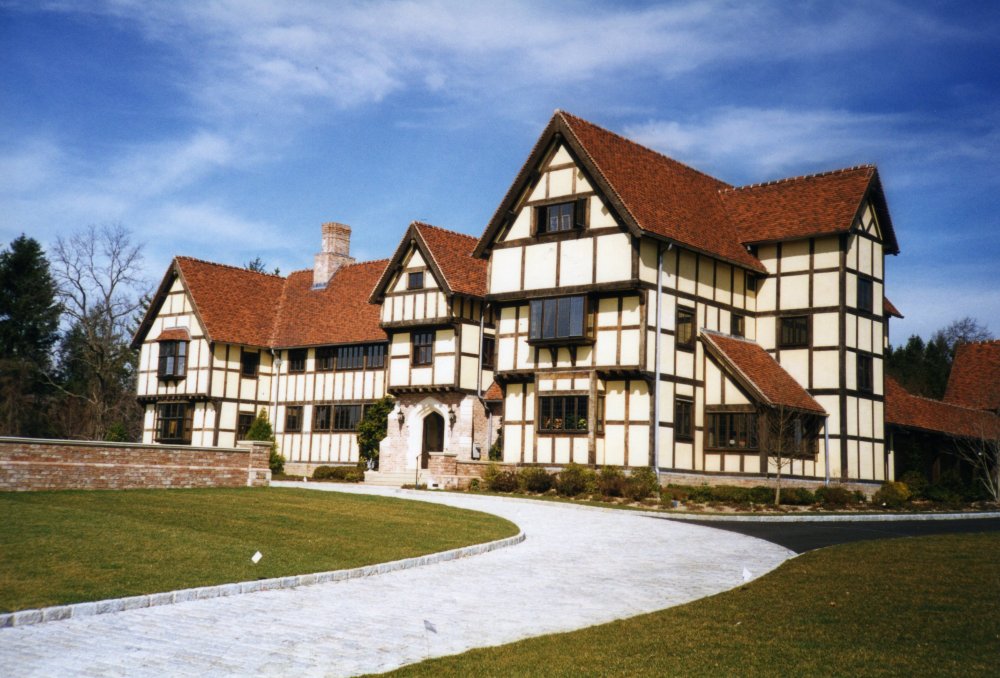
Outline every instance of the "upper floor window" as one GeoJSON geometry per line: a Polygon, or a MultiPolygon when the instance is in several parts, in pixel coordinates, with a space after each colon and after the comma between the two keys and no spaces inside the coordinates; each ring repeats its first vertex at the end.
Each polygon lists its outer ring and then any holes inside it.
{"type": "Polygon", "coordinates": [[[380,368],[384,366],[386,344],[369,344],[366,349],[367,365],[368,368],[380,368]]]}
{"type": "Polygon", "coordinates": [[[676,313],[676,342],[678,348],[690,350],[694,349],[695,337],[695,310],[687,307],[678,306],[676,313]]]}
{"type": "Polygon", "coordinates": [[[414,271],[408,273],[407,282],[407,290],[418,290],[424,288],[424,271],[414,271]]]}
{"type": "Polygon", "coordinates": [[[529,339],[534,340],[548,340],[585,338],[587,329],[586,324],[586,298],[581,296],[548,299],[532,300],[530,304],[530,318],[529,339]]]}
{"type": "Polygon", "coordinates": [[[867,278],[857,277],[857,307],[859,311],[870,313],[873,311],[873,281],[867,278]]]}
{"type": "Polygon", "coordinates": [[[584,228],[586,215],[586,199],[581,199],[576,201],[566,202],[543,206],[537,208],[537,230],[538,234],[570,231],[575,228],[584,228]]]}
{"type": "Polygon", "coordinates": [[[345,370],[362,369],[364,365],[365,345],[355,345],[353,346],[346,346],[338,347],[337,352],[337,366],[338,370],[345,370]]]}
{"type": "Polygon", "coordinates": [[[433,361],[433,347],[435,331],[427,331],[425,332],[414,332],[412,336],[413,345],[412,362],[413,365],[430,365],[433,361]]]}
{"type": "Polygon", "coordinates": [[[302,430],[303,406],[287,406],[285,412],[285,432],[299,432],[302,430]]]}
{"type": "Polygon", "coordinates": [[[312,431],[329,431],[331,427],[331,417],[332,405],[317,405],[313,407],[313,420],[312,431]]]}
{"type": "Polygon", "coordinates": [[[254,378],[258,375],[260,360],[260,352],[250,352],[244,351],[241,356],[241,373],[243,377],[254,378]]]}
{"type": "Polygon", "coordinates": [[[188,341],[161,341],[159,344],[158,367],[158,376],[161,378],[183,378],[186,374],[186,364],[188,341]]]}
{"type": "Polygon", "coordinates": [[[857,387],[859,391],[870,393],[873,391],[873,360],[871,356],[857,355],[857,387]]]}
{"type": "Polygon", "coordinates": [[[738,337],[745,337],[745,316],[735,313],[731,313],[731,320],[730,335],[738,337]]]}
{"type": "Polygon", "coordinates": [[[307,349],[293,349],[288,352],[289,370],[290,373],[304,372],[305,370],[307,354],[307,349]]]}
{"type": "Polygon", "coordinates": [[[334,419],[333,430],[338,431],[355,431],[363,415],[363,406],[359,404],[353,404],[351,405],[338,405],[334,406],[334,419]]]}
{"type": "Polygon", "coordinates": [[[588,404],[589,398],[585,396],[540,396],[539,401],[540,410],[538,428],[539,432],[586,432],[588,428],[588,404]]]}
{"type": "Polygon", "coordinates": [[[495,369],[495,338],[492,336],[484,336],[482,342],[482,367],[485,369],[495,369]]]}
{"type": "Polygon", "coordinates": [[[804,315],[802,316],[787,316],[779,319],[779,346],[783,348],[802,347],[808,346],[809,342],[809,317],[804,315]]]}
{"type": "Polygon", "coordinates": [[[191,424],[193,409],[188,402],[172,402],[170,403],[162,403],[157,406],[156,437],[157,442],[172,444],[191,444],[191,424]]]}
{"type": "Polygon", "coordinates": [[[316,371],[331,371],[334,369],[335,349],[329,346],[317,348],[315,353],[316,371]]]}
{"type": "Polygon", "coordinates": [[[674,425],[674,435],[677,440],[693,440],[693,399],[677,397],[675,400],[674,425]]]}

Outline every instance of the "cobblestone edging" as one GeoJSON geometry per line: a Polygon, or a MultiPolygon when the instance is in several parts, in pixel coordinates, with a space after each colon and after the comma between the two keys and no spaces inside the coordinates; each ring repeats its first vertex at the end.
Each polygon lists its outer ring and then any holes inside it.
{"type": "Polygon", "coordinates": [[[24,626],[63,620],[180,603],[189,601],[232,596],[264,591],[283,589],[366,577],[464,558],[519,544],[526,539],[525,533],[520,530],[517,535],[495,541],[394,561],[349,569],[185,589],[152,594],[18,611],[0,614],[0,628],[24,626]]]}

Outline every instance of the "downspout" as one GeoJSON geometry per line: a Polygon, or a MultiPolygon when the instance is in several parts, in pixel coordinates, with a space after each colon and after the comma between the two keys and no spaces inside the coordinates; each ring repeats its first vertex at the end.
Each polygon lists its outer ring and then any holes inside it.
{"type": "Polygon", "coordinates": [[[829,486],[830,482],[829,451],[829,414],[827,414],[825,419],[824,428],[824,446],[825,468],[825,486],[829,486]]]}

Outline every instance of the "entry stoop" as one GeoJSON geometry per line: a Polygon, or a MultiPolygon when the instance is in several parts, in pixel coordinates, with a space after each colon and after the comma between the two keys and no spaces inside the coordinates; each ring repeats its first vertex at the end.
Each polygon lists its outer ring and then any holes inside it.
{"type": "Polygon", "coordinates": [[[364,484],[373,486],[400,487],[405,484],[413,486],[416,476],[418,484],[433,482],[426,470],[421,470],[417,476],[414,471],[392,472],[366,471],[365,474],[364,484]]]}

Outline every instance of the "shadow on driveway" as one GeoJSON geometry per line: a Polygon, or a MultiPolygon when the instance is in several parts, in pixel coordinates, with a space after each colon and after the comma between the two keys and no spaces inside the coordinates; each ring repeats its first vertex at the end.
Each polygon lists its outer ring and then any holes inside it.
{"type": "Polygon", "coordinates": [[[772,522],[682,521],[703,526],[731,531],[758,538],[778,544],[798,553],[834,545],[856,541],[943,534],[971,533],[1000,531],[1000,518],[979,519],[843,522],[772,522]]]}

